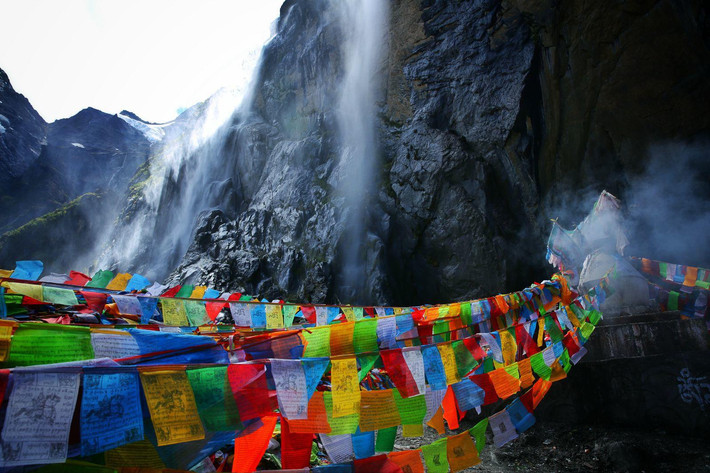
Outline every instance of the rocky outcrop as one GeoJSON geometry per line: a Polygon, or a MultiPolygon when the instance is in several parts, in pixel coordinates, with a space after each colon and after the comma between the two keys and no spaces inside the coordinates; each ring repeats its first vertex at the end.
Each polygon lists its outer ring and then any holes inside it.
{"type": "Polygon", "coordinates": [[[0,187],[6,186],[19,177],[29,168],[30,168],[39,156],[43,145],[45,144],[46,124],[42,118],[34,109],[26,98],[14,90],[6,73],[0,68],[0,187]]]}

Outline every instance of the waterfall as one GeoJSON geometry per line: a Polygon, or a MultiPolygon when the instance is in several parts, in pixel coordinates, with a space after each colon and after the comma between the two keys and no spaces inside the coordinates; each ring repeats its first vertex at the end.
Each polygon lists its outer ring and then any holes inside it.
{"type": "Polygon", "coordinates": [[[342,243],[343,285],[351,298],[362,293],[367,276],[363,261],[364,243],[366,239],[366,212],[369,199],[376,188],[373,184],[376,168],[378,149],[375,128],[377,95],[380,88],[380,64],[384,54],[389,12],[387,0],[344,0],[340,2],[340,12],[345,38],[343,45],[344,73],[337,113],[342,150],[339,164],[341,176],[340,186],[344,202],[345,230],[342,243]]]}
{"type": "MultiPolygon", "coordinates": [[[[225,148],[232,124],[250,111],[254,74],[258,69],[260,57],[259,50],[252,50],[244,61],[240,77],[234,77],[237,87],[221,89],[205,101],[190,108],[165,127],[165,137],[153,152],[145,173],[133,182],[125,212],[116,221],[112,232],[108,232],[102,243],[103,250],[96,263],[96,268],[111,268],[123,271],[138,272],[154,280],[163,280],[178,264],[190,244],[199,216],[204,211],[217,208],[228,211],[233,203],[233,188],[228,161],[234,159],[225,148]]],[[[260,44],[270,40],[266,36],[260,44]]]]}

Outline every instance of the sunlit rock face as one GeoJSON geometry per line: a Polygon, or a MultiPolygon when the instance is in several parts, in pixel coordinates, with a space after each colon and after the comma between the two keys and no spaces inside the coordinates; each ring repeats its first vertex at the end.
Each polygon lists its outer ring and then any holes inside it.
{"type": "MultiPolygon", "coordinates": [[[[624,199],[630,183],[646,167],[650,147],[669,142],[700,143],[699,157],[710,129],[710,90],[707,12],[702,1],[643,1],[611,5],[607,2],[526,0],[430,1],[398,0],[386,2],[384,27],[379,28],[372,21],[359,31],[343,5],[377,7],[376,2],[288,0],[283,4],[276,34],[265,47],[248,95],[212,136],[176,151],[168,144],[183,139],[211,108],[209,104],[195,108],[158,143],[150,144],[151,156],[120,191],[118,218],[106,228],[99,265],[177,282],[202,283],[224,290],[239,290],[265,297],[321,302],[410,304],[459,300],[517,289],[550,274],[543,257],[549,217],[587,190],[595,198],[604,187],[624,199]],[[366,171],[352,175],[352,150],[343,95],[355,66],[348,44],[356,30],[378,46],[377,54],[362,53],[375,61],[363,100],[372,100],[366,171]]],[[[577,218],[581,219],[590,202],[582,202],[577,218]]],[[[708,196],[698,195],[698,206],[709,201],[708,196]]]]}

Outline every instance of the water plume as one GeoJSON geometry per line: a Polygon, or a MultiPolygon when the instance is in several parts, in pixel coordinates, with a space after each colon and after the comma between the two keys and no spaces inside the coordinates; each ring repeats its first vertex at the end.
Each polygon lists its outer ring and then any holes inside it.
{"type": "Polygon", "coordinates": [[[378,160],[378,148],[375,128],[376,106],[380,84],[381,61],[384,55],[389,12],[388,3],[384,0],[345,0],[340,3],[340,16],[345,39],[343,45],[344,72],[337,114],[342,150],[339,163],[341,178],[340,190],[344,203],[345,231],[341,242],[343,286],[348,297],[354,297],[363,291],[367,276],[363,261],[364,243],[367,239],[366,230],[366,219],[369,196],[374,192],[375,166],[378,160]]]}

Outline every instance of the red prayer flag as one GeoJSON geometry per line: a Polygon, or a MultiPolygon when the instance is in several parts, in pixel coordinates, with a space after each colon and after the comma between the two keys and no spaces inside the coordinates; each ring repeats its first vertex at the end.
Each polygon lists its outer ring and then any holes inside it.
{"type": "Polygon", "coordinates": [[[262,417],[260,421],[255,422],[245,430],[239,433],[235,439],[234,460],[232,467],[232,472],[241,473],[250,473],[255,471],[268,446],[270,440],[272,436],[277,420],[277,416],[270,416],[262,417]]]}
{"type": "Polygon", "coordinates": [[[80,272],[76,271],[70,271],[70,279],[65,282],[65,284],[80,286],[85,286],[91,279],[92,278],[80,272]]]}
{"type": "Polygon", "coordinates": [[[483,374],[469,376],[469,379],[472,381],[482,389],[484,390],[485,394],[483,405],[487,405],[496,402],[499,398],[497,394],[493,384],[490,378],[488,372],[483,374]]]}
{"type": "Polygon", "coordinates": [[[400,466],[396,463],[390,460],[386,454],[382,454],[366,458],[354,460],[353,464],[354,468],[354,473],[370,473],[374,472],[385,473],[402,473],[400,466]]]}
{"type": "Polygon", "coordinates": [[[281,425],[282,429],[281,436],[281,460],[283,469],[296,469],[309,467],[313,438],[313,433],[302,434],[290,432],[289,421],[281,416],[281,425]]]}
{"type": "Polygon", "coordinates": [[[273,397],[268,389],[266,377],[266,370],[264,364],[230,364],[228,367],[228,378],[239,412],[242,421],[258,418],[272,413],[274,409],[273,397]]]}
{"type": "Polygon", "coordinates": [[[380,353],[386,371],[389,376],[403,398],[414,396],[419,394],[419,390],[410,370],[402,354],[401,349],[397,348],[398,349],[382,350],[380,353]]]}

